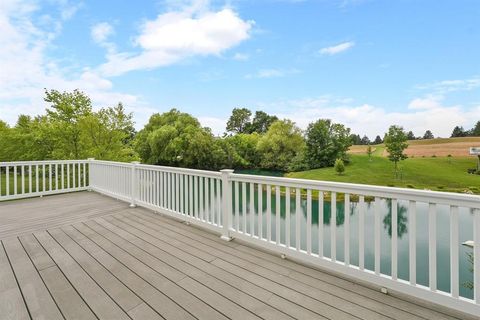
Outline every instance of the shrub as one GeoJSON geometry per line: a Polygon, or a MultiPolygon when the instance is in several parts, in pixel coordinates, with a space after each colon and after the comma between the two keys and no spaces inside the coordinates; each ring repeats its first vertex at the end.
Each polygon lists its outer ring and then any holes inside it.
{"type": "Polygon", "coordinates": [[[345,171],[345,167],[344,163],[342,159],[336,159],[334,166],[335,170],[336,171],[338,175],[342,175],[345,171]]]}
{"type": "Polygon", "coordinates": [[[407,184],[406,187],[408,188],[415,189],[415,186],[412,184],[407,184]]]}

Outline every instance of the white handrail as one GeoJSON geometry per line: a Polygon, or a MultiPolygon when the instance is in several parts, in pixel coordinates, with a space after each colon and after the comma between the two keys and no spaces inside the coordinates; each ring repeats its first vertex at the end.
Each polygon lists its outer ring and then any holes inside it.
{"type": "Polygon", "coordinates": [[[28,161],[0,162],[0,201],[17,199],[55,194],[85,190],[88,188],[88,166],[89,160],[47,160],[43,161],[28,161]]]}
{"type": "Polygon", "coordinates": [[[459,276],[460,245],[460,212],[469,212],[471,217],[467,227],[472,228],[474,244],[480,243],[480,196],[472,195],[333,182],[237,174],[228,169],[218,172],[130,163],[89,160],[14,162],[0,163],[0,201],[24,197],[89,189],[129,202],[133,206],[142,206],[218,232],[226,240],[236,238],[302,262],[310,264],[375,285],[475,315],[480,314],[480,245],[473,245],[473,298],[462,297],[459,290],[462,281],[459,276]],[[450,275],[443,273],[437,264],[437,250],[444,237],[449,237],[450,275]],[[424,241],[428,264],[428,279],[422,281],[423,273],[417,273],[417,241],[424,241]],[[382,238],[385,232],[381,221],[386,209],[391,221],[384,228],[390,227],[389,256],[385,257],[382,238]],[[408,244],[400,241],[399,226],[401,214],[406,220],[404,227],[408,229],[408,244]],[[439,215],[440,207],[446,207],[450,218],[449,228],[440,228],[443,219],[439,215]],[[404,268],[408,270],[408,278],[401,278],[400,251],[408,261],[404,268]],[[450,276],[450,290],[444,291],[436,283],[445,276],[450,276]],[[390,268],[381,267],[385,258],[389,258],[390,268]],[[417,231],[426,230],[427,237],[417,237],[417,231]],[[437,230],[448,230],[446,235],[437,235],[437,230]],[[373,259],[367,263],[367,249],[373,259]],[[427,218],[420,219],[423,207],[427,218]],[[326,216],[330,223],[323,223],[326,216]],[[374,239],[372,244],[366,238],[374,239]]]}

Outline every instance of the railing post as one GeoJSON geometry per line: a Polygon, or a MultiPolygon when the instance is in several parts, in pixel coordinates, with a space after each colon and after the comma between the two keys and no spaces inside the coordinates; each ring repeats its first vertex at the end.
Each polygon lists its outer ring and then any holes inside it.
{"type": "MultiPolygon", "coordinates": [[[[88,182],[87,191],[92,191],[91,183],[92,181],[92,175],[93,177],[92,170],[92,164],[95,159],[96,158],[89,158],[87,159],[88,163],[88,182]]],[[[63,172],[62,174],[62,181],[63,179],[63,172]]],[[[62,167],[63,169],[63,165],[62,163],[62,167]]]]}
{"type": "Polygon", "coordinates": [[[230,177],[234,170],[228,169],[224,169],[220,171],[222,174],[221,178],[222,180],[222,221],[223,227],[222,232],[221,239],[228,241],[232,240],[230,233],[232,210],[232,198],[231,196],[230,177]]]}
{"type": "Polygon", "coordinates": [[[130,167],[132,168],[131,173],[131,200],[130,207],[134,208],[135,206],[136,208],[136,193],[137,187],[136,189],[137,184],[136,179],[136,168],[139,163],[140,165],[140,162],[136,161],[131,162],[132,166],[130,167]]]}

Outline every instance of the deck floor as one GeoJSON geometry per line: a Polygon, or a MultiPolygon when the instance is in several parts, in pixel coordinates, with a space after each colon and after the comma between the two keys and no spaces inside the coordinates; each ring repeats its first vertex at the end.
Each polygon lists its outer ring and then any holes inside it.
{"type": "Polygon", "coordinates": [[[91,192],[78,193],[0,203],[0,319],[257,319],[429,319],[455,319],[449,315],[381,293],[337,277],[252,248],[236,241],[224,242],[216,235],[141,208],[129,209],[128,204],[91,192]]]}

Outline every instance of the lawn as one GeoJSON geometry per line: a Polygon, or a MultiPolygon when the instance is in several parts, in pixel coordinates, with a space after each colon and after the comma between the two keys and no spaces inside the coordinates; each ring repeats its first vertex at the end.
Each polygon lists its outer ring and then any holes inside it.
{"type": "Polygon", "coordinates": [[[381,156],[373,156],[370,162],[367,155],[355,154],[350,154],[351,161],[346,167],[346,172],[342,175],[338,175],[333,168],[324,168],[300,172],[288,173],[286,177],[331,181],[376,185],[421,189],[427,189],[441,191],[462,192],[469,190],[476,194],[480,194],[480,175],[474,175],[466,173],[468,168],[474,168],[477,160],[473,157],[452,157],[450,160],[446,157],[420,157],[405,159],[401,164],[401,178],[395,178],[393,170],[393,163],[386,158],[381,156]]]}

